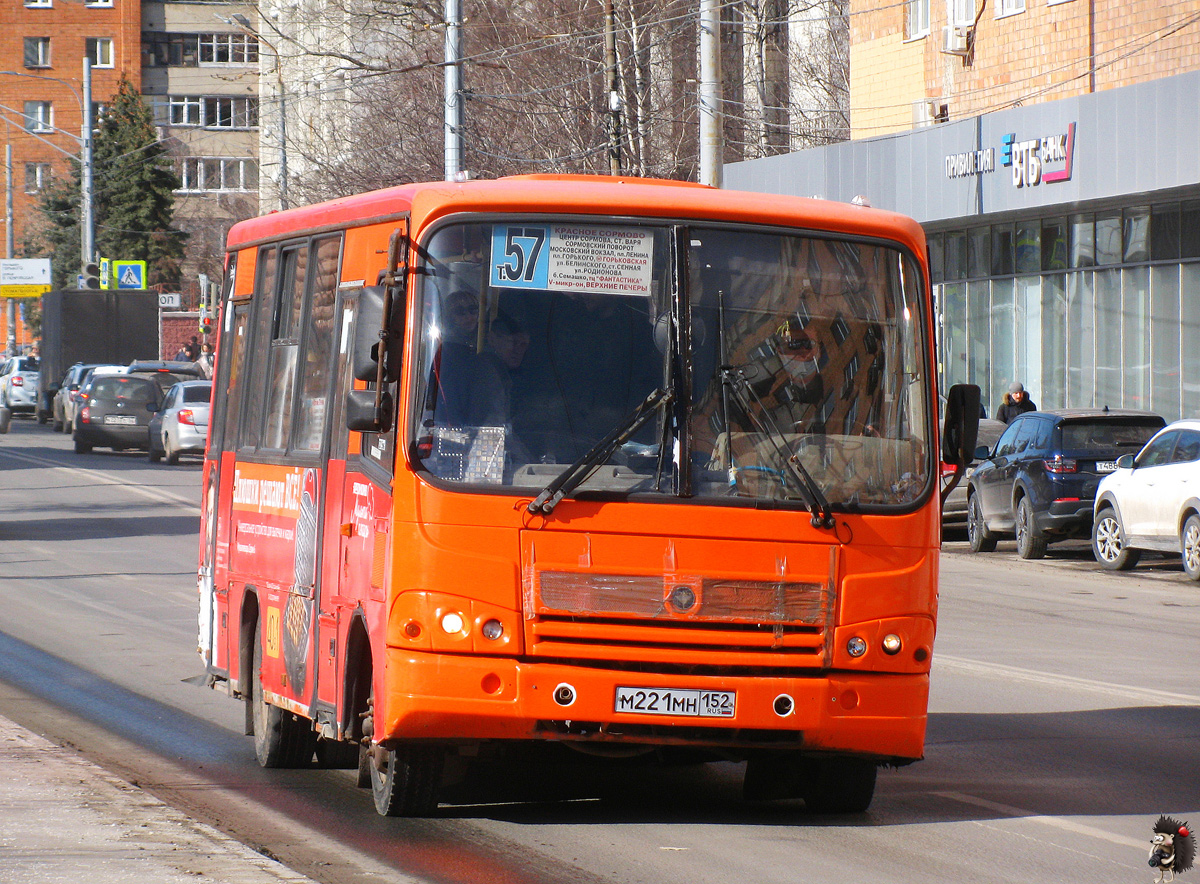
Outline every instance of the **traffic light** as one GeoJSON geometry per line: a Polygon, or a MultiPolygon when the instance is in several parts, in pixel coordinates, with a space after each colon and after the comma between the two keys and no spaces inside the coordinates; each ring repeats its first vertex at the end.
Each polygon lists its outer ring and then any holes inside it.
{"type": "Polygon", "coordinates": [[[199,321],[199,329],[202,334],[207,335],[211,334],[213,330],[213,320],[212,315],[206,305],[202,305],[200,310],[199,321]]]}
{"type": "Polygon", "coordinates": [[[98,290],[101,288],[100,277],[100,267],[98,262],[88,262],[83,266],[81,288],[93,290],[98,290]]]}

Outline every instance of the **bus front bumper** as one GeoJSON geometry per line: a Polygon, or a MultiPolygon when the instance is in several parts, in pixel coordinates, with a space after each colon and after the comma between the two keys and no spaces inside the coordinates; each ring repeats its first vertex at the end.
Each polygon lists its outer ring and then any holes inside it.
{"type": "Polygon", "coordinates": [[[624,672],[544,662],[532,663],[493,657],[432,655],[389,648],[388,671],[397,675],[388,681],[382,722],[375,722],[379,739],[468,743],[491,740],[553,740],[756,749],[788,749],[868,755],[884,760],[916,760],[923,756],[929,683],[928,674],[823,672],[809,677],[727,677],[624,672]],[[618,695],[631,696],[623,687],[655,696],[694,697],[699,692],[733,692],[731,715],[669,714],[617,711],[618,695]]]}

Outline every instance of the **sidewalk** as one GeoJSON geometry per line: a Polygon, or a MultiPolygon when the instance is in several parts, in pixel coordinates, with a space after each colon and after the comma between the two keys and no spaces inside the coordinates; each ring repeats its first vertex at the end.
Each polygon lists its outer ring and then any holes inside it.
{"type": "Polygon", "coordinates": [[[210,881],[222,884],[311,884],[311,880],[172,808],[87,761],[0,716],[0,884],[76,884],[180,884],[210,881]]]}

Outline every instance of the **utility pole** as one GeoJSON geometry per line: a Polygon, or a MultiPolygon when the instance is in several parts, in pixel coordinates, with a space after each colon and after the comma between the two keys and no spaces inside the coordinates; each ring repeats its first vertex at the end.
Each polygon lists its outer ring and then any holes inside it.
{"type": "Polygon", "coordinates": [[[700,62],[701,66],[699,90],[700,122],[700,183],[720,188],[723,180],[723,139],[721,105],[720,26],[721,0],[700,0],[700,62]]]}
{"type": "Polygon", "coordinates": [[[621,119],[622,99],[616,53],[615,17],[613,0],[605,0],[605,62],[608,75],[608,89],[610,120],[609,131],[609,160],[610,174],[617,176],[622,175],[621,148],[621,119]]]}
{"type": "Polygon", "coordinates": [[[462,171],[462,118],[461,49],[461,0],[444,0],[445,34],[444,97],[445,181],[458,180],[462,171]]]}
{"type": "MultiPolygon", "coordinates": [[[[14,240],[13,163],[12,146],[10,141],[6,141],[5,150],[5,180],[6,188],[5,207],[6,229],[6,258],[11,260],[14,256],[14,240]]],[[[15,299],[8,297],[6,314],[7,324],[7,336],[5,352],[11,355],[16,355],[16,312],[15,299]]],[[[6,134],[9,127],[6,122],[6,134]]]]}
{"type": "Polygon", "coordinates": [[[92,95],[92,79],[91,58],[85,57],[83,62],[81,148],[81,267],[95,259],[94,171],[93,144],[92,95]]]}

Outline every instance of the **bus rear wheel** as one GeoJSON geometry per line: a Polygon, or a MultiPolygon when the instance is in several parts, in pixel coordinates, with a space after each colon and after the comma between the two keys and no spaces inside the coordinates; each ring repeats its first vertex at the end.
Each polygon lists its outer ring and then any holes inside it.
{"type": "Polygon", "coordinates": [[[445,755],[443,747],[411,744],[401,744],[395,749],[386,749],[378,744],[372,747],[373,757],[368,761],[372,792],[377,812],[385,816],[423,817],[433,815],[438,808],[438,795],[445,755]]]}
{"type": "Polygon", "coordinates": [[[829,758],[825,759],[811,759],[804,763],[800,787],[801,795],[809,812],[839,814],[864,812],[868,809],[872,801],[876,783],[877,766],[873,761],[853,758],[829,758]]]}
{"type": "Polygon", "coordinates": [[[250,698],[256,758],[262,768],[291,768],[306,767],[311,763],[316,747],[317,735],[307,720],[267,702],[264,695],[261,673],[262,661],[262,644],[260,627],[256,625],[254,635],[253,666],[251,676],[251,694],[250,698]]]}

